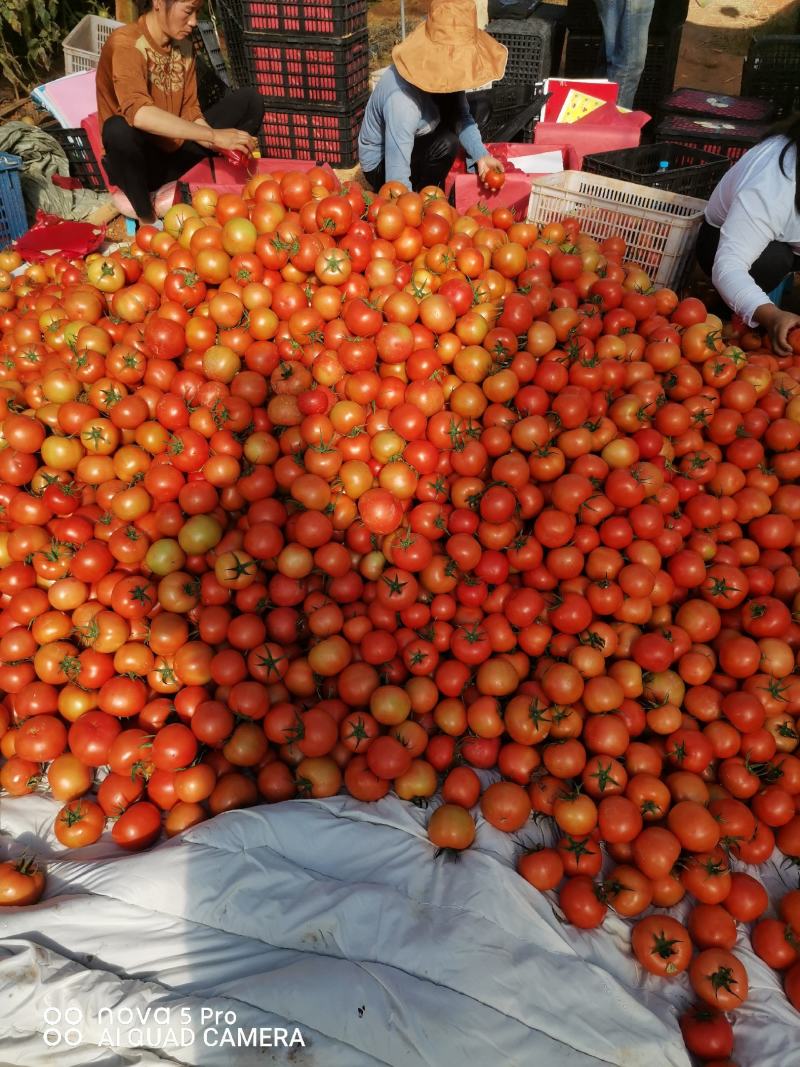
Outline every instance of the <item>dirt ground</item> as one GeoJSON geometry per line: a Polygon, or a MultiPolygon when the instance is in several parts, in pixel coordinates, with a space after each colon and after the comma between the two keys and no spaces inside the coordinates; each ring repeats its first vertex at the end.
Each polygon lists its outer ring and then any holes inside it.
{"type": "MultiPolygon", "coordinates": [[[[691,0],[688,20],[684,27],[681,50],[675,84],[733,94],[739,92],[742,64],[753,33],[797,33],[800,0],[691,0]]],[[[384,66],[388,61],[392,46],[400,39],[399,0],[375,0],[370,4],[369,17],[370,39],[373,69],[384,66]]],[[[405,0],[407,30],[411,30],[425,15],[430,0],[405,0]]],[[[563,0],[550,0],[559,4],[563,0]]]]}
{"type": "Polygon", "coordinates": [[[710,0],[704,7],[692,0],[688,20],[684,28],[681,51],[676,78],[676,86],[687,86],[733,94],[739,92],[742,66],[753,33],[765,34],[796,33],[800,9],[800,0],[710,0]]]}

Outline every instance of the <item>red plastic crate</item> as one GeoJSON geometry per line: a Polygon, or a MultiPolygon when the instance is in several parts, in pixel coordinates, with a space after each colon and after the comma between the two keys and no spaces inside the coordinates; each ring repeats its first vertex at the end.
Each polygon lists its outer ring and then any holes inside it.
{"type": "Polygon", "coordinates": [[[366,97],[354,106],[337,110],[321,111],[267,106],[260,138],[262,153],[275,158],[294,158],[315,160],[321,163],[326,162],[333,166],[348,167],[354,166],[358,159],[357,145],[359,132],[366,104],[366,97]]]}
{"type": "Polygon", "coordinates": [[[769,131],[770,127],[766,124],[749,123],[735,120],[699,119],[684,115],[668,115],[659,126],[656,134],[657,140],[684,144],[710,152],[715,152],[727,155],[733,161],[738,160],[747,151],[761,140],[769,131]]]}
{"type": "Polygon", "coordinates": [[[753,97],[733,96],[702,90],[687,88],[679,88],[663,101],[662,110],[666,113],[680,113],[704,117],[762,123],[770,122],[774,115],[774,105],[769,101],[753,97]]]}
{"type": "Polygon", "coordinates": [[[308,34],[342,36],[366,29],[367,23],[367,0],[228,0],[226,7],[244,31],[255,33],[308,34]]]}
{"type": "Polygon", "coordinates": [[[296,37],[279,40],[272,38],[245,36],[235,41],[230,53],[234,74],[239,85],[250,85],[258,89],[262,96],[284,102],[288,97],[306,105],[324,108],[337,106],[366,94],[369,88],[369,36],[364,32],[342,40],[329,41],[296,37]]]}

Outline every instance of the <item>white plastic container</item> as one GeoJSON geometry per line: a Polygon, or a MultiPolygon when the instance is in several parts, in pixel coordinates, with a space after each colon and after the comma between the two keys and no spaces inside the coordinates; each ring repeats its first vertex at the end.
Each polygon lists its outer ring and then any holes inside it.
{"type": "Polygon", "coordinates": [[[102,48],[112,31],[124,23],[94,15],[85,15],[64,39],[63,46],[65,74],[90,70],[97,67],[102,48]]]}
{"type": "Polygon", "coordinates": [[[541,226],[568,217],[578,218],[582,232],[599,242],[610,236],[620,236],[627,242],[625,259],[640,266],[657,286],[672,288],[680,284],[688,269],[706,204],[704,200],[584,172],[569,171],[533,180],[527,218],[541,226]]]}

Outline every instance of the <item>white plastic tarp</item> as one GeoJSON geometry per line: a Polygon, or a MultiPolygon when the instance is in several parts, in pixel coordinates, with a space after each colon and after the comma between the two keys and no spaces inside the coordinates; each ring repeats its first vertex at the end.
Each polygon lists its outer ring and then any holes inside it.
{"type": "MultiPolygon", "coordinates": [[[[630,957],[628,925],[610,913],[601,932],[583,933],[556,920],[551,897],[534,891],[512,869],[516,849],[539,839],[534,825],[520,835],[506,836],[479,819],[476,845],[456,861],[435,856],[424,829],[428,814],[390,797],[367,807],[346,797],[259,807],[223,815],[145,853],[126,855],[105,839],[85,850],[66,852],[51,838],[54,804],[40,796],[1,801],[2,853],[34,851],[48,863],[47,898],[27,909],[0,908],[0,1065],[69,1067],[166,1064],[255,1065],[278,1063],[301,1067],[461,1067],[596,1067],[690,1067],[675,1018],[691,999],[685,977],[669,982],[645,976],[630,957]]],[[[736,1015],[736,1060],[743,1067],[789,1067],[800,1062],[799,1017],[787,1003],[772,972],[752,956],[745,934],[738,945],[751,979],[751,1001],[736,1015]]]]}

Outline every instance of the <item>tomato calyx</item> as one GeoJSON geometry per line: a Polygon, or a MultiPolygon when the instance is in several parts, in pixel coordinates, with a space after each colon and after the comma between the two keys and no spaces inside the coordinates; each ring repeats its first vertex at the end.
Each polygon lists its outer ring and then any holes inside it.
{"type": "Polygon", "coordinates": [[[621,788],[621,784],[618,779],[614,777],[611,759],[605,766],[598,760],[597,769],[590,774],[589,778],[595,781],[597,791],[602,795],[611,786],[621,788]]]}
{"type": "Polygon", "coordinates": [[[65,656],[59,663],[59,668],[64,675],[72,682],[76,682],[80,675],[82,669],[82,665],[80,661],[77,657],[69,656],[65,656]]]}
{"type": "Polygon", "coordinates": [[[12,863],[13,869],[18,873],[26,877],[32,877],[44,872],[44,868],[37,857],[29,855],[26,853],[12,863]]]}
{"type": "Polygon", "coordinates": [[[76,801],[65,806],[62,812],[60,819],[68,828],[85,818],[86,812],[82,801],[76,801]]]}
{"type": "Polygon", "coordinates": [[[723,965],[713,972],[705,976],[710,982],[715,995],[718,996],[720,990],[723,990],[731,995],[741,999],[740,995],[736,992],[734,988],[738,983],[734,976],[732,968],[723,965]]]}
{"type": "Polygon", "coordinates": [[[299,796],[306,798],[312,797],[313,783],[308,777],[296,776],[294,780],[297,790],[299,796]]]}
{"type": "MultiPolygon", "coordinates": [[[[653,934],[652,946],[649,953],[665,961],[669,961],[678,954],[675,946],[681,942],[676,938],[668,938],[663,930],[653,934]]],[[[667,962],[666,973],[671,974],[678,973],[678,969],[671,962],[667,962]]]]}

